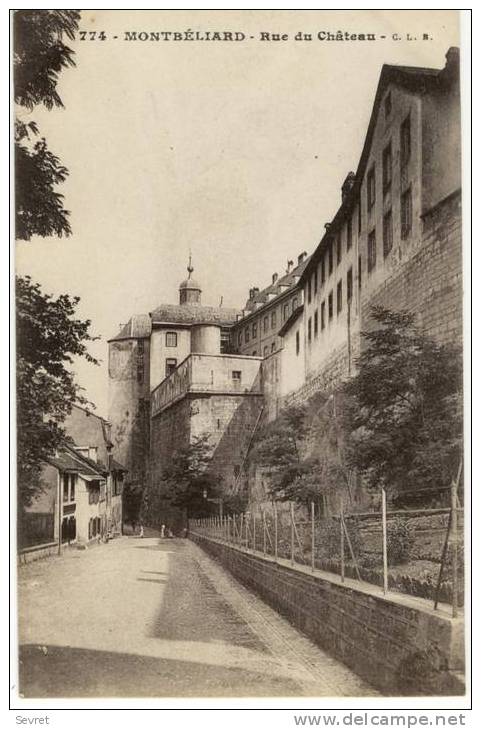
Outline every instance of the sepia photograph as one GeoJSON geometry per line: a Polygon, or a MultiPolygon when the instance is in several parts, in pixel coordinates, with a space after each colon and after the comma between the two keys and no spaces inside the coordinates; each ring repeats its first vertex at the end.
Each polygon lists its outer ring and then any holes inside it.
{"type": "Polygon", "coordinates": [[[469,256],[461,187],[467,173],[463,79],[471,62],[462,40],[462,10],[77,10],[11,9],[14,289],[14,461],[13,478],[16,629],[11,701],[67,699],[141,699],[363,698],[375,703],[389,698],[468,700],[470,631],[464,617],[469,591],[469,460],[465,455],[464,347],[467,334],[463,256],[469,256]]]}

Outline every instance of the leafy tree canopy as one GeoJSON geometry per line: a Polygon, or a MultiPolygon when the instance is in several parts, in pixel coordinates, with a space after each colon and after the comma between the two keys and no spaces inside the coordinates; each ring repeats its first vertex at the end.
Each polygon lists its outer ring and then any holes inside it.
{"type": "Polygon", "coordinates": [[[199,516],[214,512],[218,514],[218,507],[213,507],[208,499],[218,498],[222,495],[221,482],[220,476],[211,470],[212,448],[209,442],[209,435],[207,434],[196,438],[190,443],[176,450],[168,466],[164,469],[160,483],[150,488],[144,504],[144,511],[150,511],[154,516],[157,511],[157,503],[158,499],[168,501],[173,506],[187,510],[189,516],[199,516]]]}
{"type": "MultiPolygon", "coordinates": [[[[63,104],[57,90],[58,76],[63,69],[74,65],[73,51],[63,43],[63,37],[74,39],[81,13],[76,10],[15,10],[14,15],[14,95],[17,105],[31,110],[40,103],[49,109],[63,104]]],[[[69,212],[63,208],[63,196],[56,191],[56,186],[65,181],[68,171],[48,148],[45,138],[35,140],[39,132],[35,122],[27,122],[17,119],[15,123],[15,213],[16,235],[18,240],[30,240],[35,234],[44,237],[52,235],[62,236],[70,234],[69,212]]]]}
{"type": "Polygon", "coordinates": [[[16,278],[17,336],[17,418],[18,435],[17,445],[19,500],[23,506],[28,505],[38,488],[41,464],[65,442],[65,434],[61,423],[70,412],[74,403],[87,403],[70,368],[74,357],[82,357],[94,364],[98,364],[97,360],[88,353],[87,344],[95,339],[89,332],[91,322],[77,319],[75,313],[79,298],[63,294],[56,299],[42,292],[40,287],[27,276],[16,278]]]}
{"type": "Polygon", "coordinates": [[[408,500],[416,500],[416,490],[423,499],[421,489],[435,489],[449,484],[456,473],[462,452],[462,363],[460,351],[453,346],[439,344],[418,330],[414,324],[414,316],[407,312],[394,312],[381,307],[371,307],[373,328],[362,333],[363,350],[357,362],[358,374],[343,386],[350,404],[346,411],[345,428],[349,434],[347,458],[352,467],[359,469],[370,488],[385,486],[395,495],[409,492],[408,500]]]}

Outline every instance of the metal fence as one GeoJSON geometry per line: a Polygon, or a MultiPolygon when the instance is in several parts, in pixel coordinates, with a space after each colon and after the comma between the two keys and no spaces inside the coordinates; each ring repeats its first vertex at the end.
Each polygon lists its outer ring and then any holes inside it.
{"type": "Polygon", "coordinates": [[[455,490],[451,488],[451,508],[388,511],[385,492],[383,490],[381,508],[377,512],[345,513],[341,505],[338,515],[323,517],[313,502],[308,510],[289,504],[251,505],[251,511],[227,516],[214,516],[190,521],[189,530],[201,536],[221,541],[274,560],[287,560],[292,565],[304,565],[313,572],[320,570],[338,574],[342,583],[348,578],[379,585],[386,594],[390,589],[433,600],[435,610],[440,602],[451,603],[453,616],[457,615],[463,598],[462,531],[459,527],[459,519],[462,514],[455,490]],[[427,551],[430,561],[422,558],[427,551]],[[417,524],[414,532],[411,523],[417,524]]]}

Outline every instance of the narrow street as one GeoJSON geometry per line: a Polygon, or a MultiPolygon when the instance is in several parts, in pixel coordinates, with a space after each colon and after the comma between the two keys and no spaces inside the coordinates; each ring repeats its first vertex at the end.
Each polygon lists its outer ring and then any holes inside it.
{"type": "Polygon", "coordinates": [[[327,655],[260,600],[250,593],[196,546],[187,540],[161,540],[155,535],[145,538],[125,537],[82,551],[67,548],[63,556],[38,561],[19,568],[20,693],[25,697],[149,697],[346,696],[376,695],[376,691],[340,663],[327,655]]]}

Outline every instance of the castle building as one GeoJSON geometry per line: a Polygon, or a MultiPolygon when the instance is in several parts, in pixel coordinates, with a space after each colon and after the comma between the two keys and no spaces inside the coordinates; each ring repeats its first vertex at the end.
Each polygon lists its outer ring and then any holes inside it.
{"type": "Polygon", "coordinates": [[[361,332],[368,327],[372,304],[415,312],[419,327],[442,342],[462,340],[461,148],[458,49],[450,48],[443,69],[383,65],[358,168],[346,176],[341,189],[341,204],[311,256],[302,253],[295,264],[289,260],[285,276],[274,274],[270,285],[263,289],[253,287],[242,310],[202,306],[200,285],[192,278],[193,268],[189,260],[188,277],[179,287],[179,305],[165,304],[146,315],[133,317],[109,344],[110,411],[112,438],[132,484],[157,483],[175,449],[208,432],[227,488],[236,486],[254,432],[260,420],[273,420],[285,405],[306,400],[318,390],[329,391],[353,373],[361,344],[361,332]]]}

